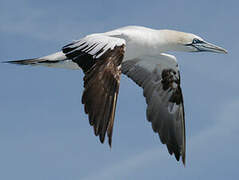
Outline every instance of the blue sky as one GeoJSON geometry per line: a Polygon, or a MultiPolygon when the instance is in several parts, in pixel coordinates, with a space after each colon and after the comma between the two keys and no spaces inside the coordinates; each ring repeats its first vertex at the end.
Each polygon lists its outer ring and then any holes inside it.
{"type": "Polygon", "coordinates": [[[217,0],[185,1],[138,1],[134,0],[108,1],[104,0],[92,1],[67,1],[61,2],[54,0],[50,1],[10,0],[0,0],[0,50],[0,61],[37,57],[49,54],[59,50],[63,46],[73,40],[94,32],[102,32],[126,25],[141,25],[159,29],[172,29],[194,33],[211,42],[226,48],[230,52],[226,55],[207,53],[171,53],[177,56],[180,66],[186,114],[186,126],[187,144],[186,167],[176,161],[174,157],[169,155],[165,146],[161,144],[157,135],[153,133],[150,123],[147,122],[145,114],[146,104],[140,88],[126,77],[122,75],[116,115],[113,138],[113,146],[111,151],[106,142],[103,146],[95,136],[81,105],[81,96],[83,89],[83,72],[60,69],[53,69],[41,67],[23,67],[12,65],[0,64],[0,179],[9,180],[16,179],[33,180],[61,180],[128,179],[217,179],[238,179],[239,123],[238,119],[239,99],[238,69],[239,63],[237,55],[239,38],[238,33],[239,24],[238,1],[234,0],[227,1],[217,0]]]}

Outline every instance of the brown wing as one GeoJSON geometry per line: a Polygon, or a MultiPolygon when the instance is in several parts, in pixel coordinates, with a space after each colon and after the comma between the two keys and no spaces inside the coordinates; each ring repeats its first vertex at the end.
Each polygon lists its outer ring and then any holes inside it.
{"type": "Polygon", "coordinates": [[[88,114],[89,118],[90,125],[94,127],[94,132],[96,136],[99,136],[101,142],[104,142],[106,132],[107,132],[109,145],[111,146],[112,140],[112,136],[117,98],[119,89],[121,70],[121,65],[123,58],[125,50],[125,41],[117,38],[97,36],[91,36],[74,43],[68,45],[63,48],[63,52],[65,53],[67,57],[71,59],[80,66],[83,70],[85,74],[84,81],[84,90],[82,98],[82,102],[85,107],[85,113],[88,114]]]}
{"type": "Polygon", "coordinates": [[[167,60],[172,56],[160,56],[154,62],[149,58],[145,60],[141,60],[139,59],[127,61],[122,64],[122,72],[132,79],[140,86],[145,90],[143,92],[146,99],[147,105],[147,118],[152,124],[153,131],[159,134],[160,139],[162,143],[167,145],[168,150],[171,155],[174,154],[178,161],[182,155],[182,160],[185,165],[185,123],[184,114],[183,97],[182,92],[180,86],[180,80],[179,73],[176,62],[167,64],[167,60]]]}
{"type": "Polygon", "coordinates": [[[85,73],[84,82],[84,86],[85,90],[84,90],[82,98],[82,102],[85,106],[85,112],[89,115],[89,119],[90,123],[94,128],[95,135],[100,137],[100,140],[103,144],[105,136],[107,130],[109,141],[109,145],[111,146],[112,139],[112,135],[117,98],[119,89],[121,70],[121,63],[123,59],[124,49],[124,45],[122,46],[116,47],[112,50],[108,50],[93,66],[90,70],[85,73]]]}

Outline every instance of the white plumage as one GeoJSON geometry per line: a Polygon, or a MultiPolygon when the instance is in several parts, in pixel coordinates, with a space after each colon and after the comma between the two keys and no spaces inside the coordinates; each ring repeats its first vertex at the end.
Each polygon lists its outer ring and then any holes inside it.
{"type": "Polygon", "coordinates": [[[25,65],[39,65],[72,69],[83,69],[85,74],[84,81],[84,85],[85,89],[83,93],[82,102],[85,106],[85,111],[89,116],[90,124],[94,127],[95,135],[100,137],[101,142],[104,142],[106,132],[109,139],[109,143],[111,146],[114,117],[119,87],[121,71],[122,72],[143,88],[143,92],[146,99],[147,107],[147,119],[151,122],[154,132],[158,133],[162,143],[167,145],[168,150],[170,154],[174,154],[177,160],[181,159],[185,163],[186,142],[185,141],[185,125],[183,99],[182,92],[180,85],[180,75],[177,61],[175,56],[166,53],[173,51],[198,52],[203,51],[221,53],[228,53],[225,49],[216,46],[205,41],[201,38],[193,34],[169,30],[157,30],[139,26],[128,26],[108,32],[93,34],[87,36],[63,47],[61,51],[50,55],[39,58],[25,60],[7,61],[9,63],[25,65]]]}

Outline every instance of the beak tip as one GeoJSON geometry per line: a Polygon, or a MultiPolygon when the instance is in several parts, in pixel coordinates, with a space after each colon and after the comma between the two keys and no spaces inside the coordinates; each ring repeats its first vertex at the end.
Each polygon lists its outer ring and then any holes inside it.
{"type": "Polygon", "coordinates": [[[205,43],[199,47],[198,48],[199,50],[213,52],[217,53],[228,54],[228,51],[227,50],[223,48],[207,42],[203,42],[205,43]]]}

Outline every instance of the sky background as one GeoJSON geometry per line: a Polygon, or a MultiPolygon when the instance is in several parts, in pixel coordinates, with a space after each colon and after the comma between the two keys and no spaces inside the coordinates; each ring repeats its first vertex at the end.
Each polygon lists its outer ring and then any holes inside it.
{"type": "Polygon", "coordinates": [[[21,0],[0,0],[0,61],[30,58],[43,56],[58,51],[66,44],[85,35],[96,32],[102,32],[128,25],[141,25],[158,29],[172,29],[195,33],[208,41],[228,49],[228,55],[208,53],[171,53],[177,56],[180,65],[186,115],[186,134],[187,140],[186,167],[168,154],[166,146],[161,144],[157,134],[153,133],[145,114],[146,104],[140,88],[128,78],[122,76],[115,120],[113,138],[113,146],[111,150],[106,142],[103,146],[95,136],[81,105],[81,97],[83,89],[83,72],[74,70],[54,69],[42,67],[26,67],[4,64],[0,64],[0,179],[9,180],[17,179],[22,180],[85,180],[160,179],[164,180],[176,179],[181,180],[190,179],[237,179],[239,175],[238,168],[239,154],[239,120],[238,116],[239,106],[238,60],[239,42],[238,30],[239,26],[239,2],[235,0],[207,0],[193,1],[189,0],[171,1],[146,1],[132,0],[108,1],[104,0],[92,1],[71,1],[43,0],[39,1],[21,0]]]}

